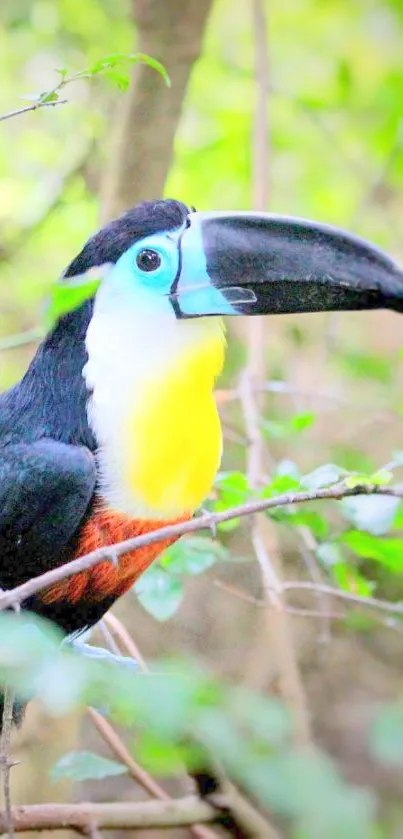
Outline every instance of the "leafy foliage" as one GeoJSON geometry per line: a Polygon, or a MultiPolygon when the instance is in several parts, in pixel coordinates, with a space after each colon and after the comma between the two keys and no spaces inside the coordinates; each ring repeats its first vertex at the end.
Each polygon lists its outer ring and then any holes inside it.
{"type": "MultiPolygon", "coordinates": [[[[115,665],[88,660],[61,649],[58,635],[46,622],[3,612],[0,616],[0,638],[7,636],[7,644],[0,645],[0,675],[25,697],[35,689],[51,714],[64,713],[85,702],[108,705],[110,717],[122,724],[137,727],[136,748],[147,765],[155,766],[156,758],[165,755],[163,762],[164,770],[176,771],[179,757],[195,768],[199,767],[201,758],[198,741],[217,753],[234,778],[274,812],[288,819],[294,827],[313,838],[327,839],[371,836],[374,801],[368,792],[347,786],[328,758],[318,752],[301,754],[291,746],[289,721],[283,706],[275,700],[253,694],[245,688],[234,688],[218,681],[189,662],[158,665],[150,676],[136,675],[115,665]],[[55,693],[48,685],[57,681],[62,689],[55,693]]],[[[52,779],[72,778],[80,780],[123,774],[127,767],[88,752],[73,752],[61,757],[52,770],[52,779]]]]}

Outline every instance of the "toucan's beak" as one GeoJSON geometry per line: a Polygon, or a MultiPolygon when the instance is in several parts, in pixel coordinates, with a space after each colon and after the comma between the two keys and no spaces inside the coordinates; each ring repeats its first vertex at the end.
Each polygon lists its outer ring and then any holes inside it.
{"type": "Polygon", "coordinates": [[[389,308],[403,313],[403,270],[389,256],[373,245],[342,230],[327,225],[296,218],[266,214],[234,212],[194,212],[189,215],[188,224],[181,237],[180,248],[180,266],[176,282],[171,290],[171,299],[179,318],[219,314],[240,314],[244,315],[389,308]]]}

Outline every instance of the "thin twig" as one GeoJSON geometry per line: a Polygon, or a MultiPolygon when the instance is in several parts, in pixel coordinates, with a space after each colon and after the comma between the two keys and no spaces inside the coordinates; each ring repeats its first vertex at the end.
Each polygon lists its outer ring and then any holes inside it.
{"type": "Polygon", "coordinates": [[[356,595],[350,592],[328,586],[323,584],[301,581],[293,582],[283,582],[283,589],[285,592],[290,591],[310,591],[316,593],[320,592],[325,595],[333,596],[367,608],[371,608],[391,613],[397,615],[403,615],[403,602],[399,602],[393,603],[369,596],[365,596],[356,595]]]}
{"type": "Polygon", "coordinates": [[[171,799],[169,795],[165,792],[149,774],[138,765],[129,752],[121,739],[107,719],[92,707],[88,707],[87,711],[93,723],[101,736],[107,744],[112,752],[119,761],[125,764],[132,779],[151,795],[159,800],[167,801],[171,799]]]}
{"type": "Polygon", "coordinates": [[[130,634],[124,625],[112,612],[108,612],[104,617],[105,622],[113,633],[117,636],[126,649],[129,655],[136,661],[143,672],[148,672],[148,667],[145,660],[130,634]]]}
{"type": "Polygon", "coordinates": [[[0,761],[3,777],[4,811],[4,816],[7,832],[9,839],[13,839],[14,834],[11,795],[11,783],[10,774],[13,764],[10,758],[11,735],[12,731],[13,721],[14,694],[9,686],[5,686],[3,690],[3,703],[2,728],[0,744],[0,761]]]}
{"type": "Polygon", "coordinates": [[[270,499],[259,499],[216,513],[208,513],[185,522],[165,526],[157,530],[111,545],[100,548],[61,566],[31,579],[17,587],[0,593],[0,611],[19,604],[40,591],[77,573],[86,570],[103,561],[110,561],[136,549],[168,539],[174,539],[186,534],[213,528],[224,522],[237,518],[248,516],[256,513],[290,505],[322,500],[341,500],[347,497],[366,495],[379,495],[399,498],[403,498],[403,486],[389,487],[368,485],[348,487],[341,483],[329,488],[286,493],[270,499]]]}
{"type": "MultiPolygon", "coordinates": [[[[260,568],[263,584],[265,606],[263,622],[247,680],[255,686],[266,686],[268,678],[268,668],[274,666],[281,697],[291,711],[295,741],[302,745],[308,745],[310,741],[309,721],[304,692],[293,646],[288,618],[283,601],[282,579],[274,560],[279,553],[276,533],[272,524],[262,515],[254,515],[251,525],[251,542],[260,568]]],[[[260,419],[262,394],[266,378],[266,325],[263,317],[251,322],[248,337],[248,356],[246,369],[241,383],[240,394],[246,429],[249,440],[247,463],[248,482],[254,490],[259,489],[267,451],[263,438],[260,419]]],[[[265,9],[262,0],[252,0],[256,65],[255,73],[257,88],[253,141],[253,186],[254,210],[266,211],[269,200],[269,170],[270,148],[268,122],[269,84],[269,68],[266,32],[267,26],[265,9]]]]}
{"type": "MultiPolygon", "coordinates": [[[[213,582],[215,586],[226,593],[242,601],[259,608],[266,608],[266,604],[264,600],[257,598],[250,594],[222,580],[217,579],[213,582]]],[[[303,617],[323,619],[324,613],[322,610],[307,609],[285,605],[284,608],[287,614],[303,617]]],[[[331,620],[345,620],[346,616],[346,612],[326,612],[326,617],[331,620]]],[[[284,590],[284,584],[281,589],[284,590]]]]}
{"type": "Polygon", "coordinates": [[[38,110],[42,108],[50,107],[54,107],[60,105],[66,104],[68,100],[58,99],[53,101],[36,102],[30,105],[15,110],[2,115],[0,115],[0,122],[4,121],[23,114],[26,113],[38,110]]]}

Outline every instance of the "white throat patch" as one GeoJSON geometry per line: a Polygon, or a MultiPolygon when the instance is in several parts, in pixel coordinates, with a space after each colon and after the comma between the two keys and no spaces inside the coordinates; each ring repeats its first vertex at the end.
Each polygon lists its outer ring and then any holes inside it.
{"type": "Polygon", "coordinates": [[[211,394],[215,377],[221,369],[225,339],[220,318],[177,320],[168,300],[162,297],[151,310],[148,301],[136,300],[135,304],[109,292],[106,283],[98,292],[86,338],[88,357],[83,373],[89,391],[88,420],[97,440],[101,495],[107,505],[121,512],[137,518],[171,519],[188,511],[187,498],[196,500],[200,491],[200,503],[208,492],[219,464],[221,449],[221,437],[215,406],[211,394]],[[159,470],[161,482],[166,481],[166,493],[157,496],[159,500],[150,502],[151,494],[143,488],[144,461],[148,458],[153,469],[159,470]],[[149,422],[144,419],[151,393],[152,409],[149,422]],[[204,375],[203,363],[211,367],[211,374],[204,375]],[[172,404],[167,402],[172,379],[172,404]],[[179,374],[183,366],[189,370],[184,377],[179,374]],[[161,391],[165,394],[160,405],[157,398],[161,391]],[[174,440],[176,432],[184,442],[180,450],[180,439],[174,440]],[[174,443],[178,448],[178,458],[174,457],[174,443]],[[194,366],[190,370],[189,363],[194,358],[194,366]],[[200,478],[200,490],[194,486],[200,478]]]}

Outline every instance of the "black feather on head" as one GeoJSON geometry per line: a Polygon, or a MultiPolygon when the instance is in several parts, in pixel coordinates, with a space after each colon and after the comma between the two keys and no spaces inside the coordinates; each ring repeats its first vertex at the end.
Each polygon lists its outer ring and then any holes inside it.
{"type": "Polygon", "coordinates": [[[180,227],[184,222],[190,211],[186,205],[179,201],[168,199],[155,201],[147,201],[139,204],[108,224],[91,237],[77,257],[72,261],[64,273],[63,277],[71,277],[85,272],[92,268],[109,263],[115,263],[134,242],[155,233],[180,227]]]}

